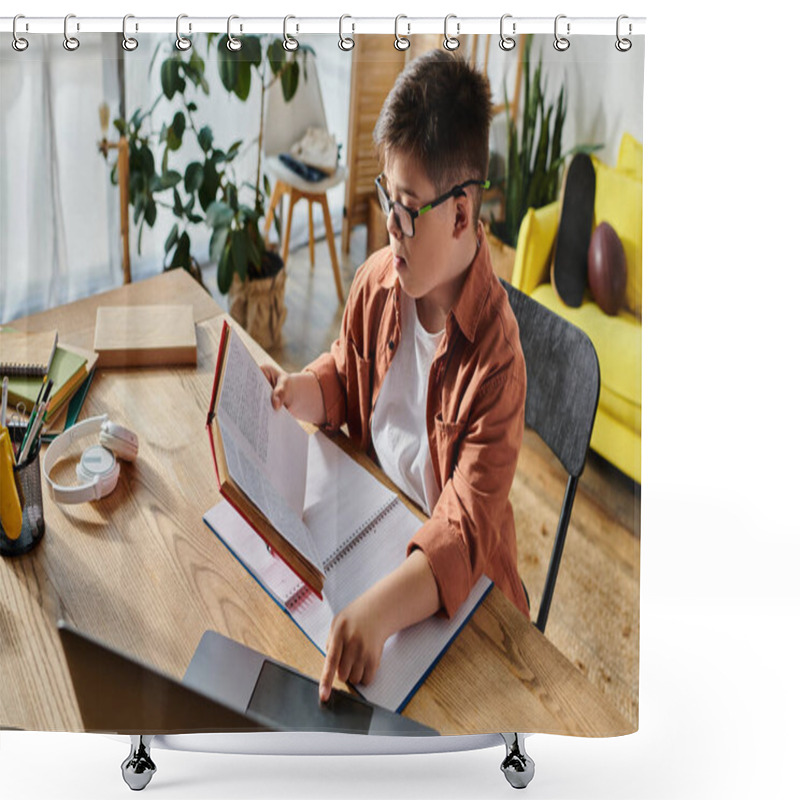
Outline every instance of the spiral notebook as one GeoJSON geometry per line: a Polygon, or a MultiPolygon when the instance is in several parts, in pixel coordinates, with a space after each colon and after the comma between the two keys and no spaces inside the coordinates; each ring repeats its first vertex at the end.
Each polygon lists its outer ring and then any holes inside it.
{"type": "Polygon", "coordinates": [[[54,330],[30,333],[2,328],[0,332],[0,375],[7,376],[32,377],[44,377],[49,372],[56,350],[58,342],[58,333],[54,330]]]}
{"type": "MultiPolygon", "coordinates": [[[[403,560],[408,536],[412,535],[419,523],[396,497],[378,510],[374,518],[364,525],[325,560],[329,565],[325,590],[321,599],[277,557],[228,502],[221,501],[204,515],[204,521],[277,604],[278,603],[316,647],[324,654],[329,630],[334,614],[403,560]]],[[[369,702],[399,712],[405,707],[492,587],[491,581],[483,575],[452,619],[431,617],[390,637],[385,644],[380,666],[370,686],[359,685],[354,688],[369,702]]]]}

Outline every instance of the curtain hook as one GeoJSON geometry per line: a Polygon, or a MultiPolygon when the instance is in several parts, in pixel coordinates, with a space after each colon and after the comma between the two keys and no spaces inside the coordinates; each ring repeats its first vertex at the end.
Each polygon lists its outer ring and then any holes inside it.
{"type": "MultiPolygon", "coordinates": [[[[339,41],[338,45],[341,50],[346,51],[351,51],[356,43],[352,37],[343,37],[343,23],[345,19],[352,19],[351,15],[345,14],[340,17],[339,24],[339,41]]],[[[355,33],[355,24],[352,22],[351,29],[351,33],[355,33]]]]}
{"type": "Polygon", "coordinates": [[[410,23],[407,23],[407,35],[402,37],[399,33],[399,20],[409,18],[405,15],[400,14],[395,19],[395,38],[394,47],[399,51],[406,51],[410,46],[410,40],[408,36],[411,32],[410,27],[410,23]]]}
{"type": "MultiPolygon", "coordinates": [[[[127,35],[127,21],[134,18],[134,15],[130,14],[126,14],[123,18],[122,27],[122,40],[121,45],[124,50],[130,52],[136,49],[139,43],[137,39],[127,35]]],[[[138,32],[138,22],[136,25],[136,29],[138,32]]]]}
{"type": "MultiPolygon", "coordinates": [[[[505,14],[501,17],[500,24],[500,37],[499,46],[502,50],[507,51],[513,50],[517,42],[510,36],[506,36],[504,32],[504,24],[506,19],[512,18],[512,14],[505,14]]],[[[516,34],[516,23],[512,22],[512,33],[516,34]]]]}
{"type": "MultiPolygon", "coordinates": [[[[227,27],[227,40],[226,45],[229,51],[234,52],[239,51],[242,47],[242,41],[232,35],[231,26],[232,21],[240,18],[235,15],[228,16],[227,27]]],[[[240,30],[241,32],[241,25],[240,30]]]]}
{"type": "MultiPolygon", "coordinates": [[[[570,45],[569,39],[559,34],[558,27],[559,20],[568,18],[564,14],[560,14],[555,17],[554,32],[555,39],[553,44],[554,48],[560,52],[566,51],[570,45]]],[[[567,37],[570,33],[570,23],[567,21],[567,37]]]]}
{"type": "MultiPolygon", "coordinates": [[[[448,30],[448,24],[450,19],[457,19],[456,14],[448,14],[445,18],[443,47],[449,51],[454,51],[459,47],[460,43],[457,37],[449,37],[448,30]]],[[[456,25],[456,35],[460,34],[460,24],[457,20],[456,25]]]]}
{"type": "MultiPolygon", "coordinates": [[[[66,14],[64,22],[64,37],[63,48],[71,52],[77,50],[80,45],[79,40],[75,37],[69,36],[68,31],[68,23],[71,18],[75,18],[76,14],[66,14]]],[[[76,22],[76,30],[79,30],[79,24],[76,22]]]]}
{"type": "MultiPolygon", "coordinates": [[[[181,35],[180,29],[180,23],[182,19],[188,18],[188,14],[179,14],[176,20],[176,48],[181,51],[187,51],[192,47],[192,43],[190,39],[181,35]]],[[[191,32],[191,23],[188,28],[191,32]]]]}
{"type": "MultiPolygon", "coordinates": [[[[293,16],[289,15],[284,18],[283,31],[284,37],[283,46],[284,50],[291,52],[296,51],[299,45],[299,43],[297,39],[288,33],[288,21],[297,19],[293,16]]],[[[296,31],[299,30],[299,26],[296,26],[296,31]]]]}
{"type": "MultiPolygon", "coordinates": [[[[13,34],[12,45],[13,49],[18,52],[23,52],[28,48],[29,44],[28,40],[19,36],[17,32],[17,23],[19,19],[25,19],[24,15],[18,14],[13,18],[12,33],[13,34]]],[[[27,30],[27,23],[26,28],[27,30]]]]}
{"type": "MultiPolygon", "coordinates": [[[[620,33],[620,24],[622,20],[629,19],[627,15],[621,15],[617,18],[616,27],[616,39],[615,46],[618,51],[622,52],[626,52],[631,49],[632,43],[630,39],[626,38],[621,38],[620,33]]],[[[632,31],[632,27],[629,21],[628,26],[628,35],[631,35],[632,31]]]]}

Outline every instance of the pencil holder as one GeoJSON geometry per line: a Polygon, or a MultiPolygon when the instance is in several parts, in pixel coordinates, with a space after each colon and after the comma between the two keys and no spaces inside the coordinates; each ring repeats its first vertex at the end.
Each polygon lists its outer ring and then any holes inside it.
{"type": "MultiPolygon", "coordinates": [[[[22,512],[22,526],[20,534],[17,538],[9,538],[0,520],[0,555],[7,557],[21,555],[30,551],[41,541],[45,531],[45,525],[43,511],[42,486],[39,455],[42,440],[38,439],[33,445],[25,461],[13,467],[14,478],[22,512]]],[[[23,440],[25,426],[10,425],[8,429],[12,441],[17,449],[23,440]]]]}

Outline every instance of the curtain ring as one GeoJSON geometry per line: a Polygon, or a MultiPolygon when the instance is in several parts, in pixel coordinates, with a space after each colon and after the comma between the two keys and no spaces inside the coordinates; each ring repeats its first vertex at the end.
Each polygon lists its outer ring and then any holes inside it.
{"type": "MultiPolygon", "coordinates": [[[[616,37],[615,48],[621,52],[626,52],[631,49],[632,43],[630,39],[626,38],[621,38],[620,33],[620,24],[623,19],[630,19],[625,15],[621,15],[617,18],[616,29],[616,37]]],[[[628,23],[628,35],[632,34],[632,27],[630,23],[628,23]]]]}
{"type": "Polygon", "coordinates": [[[398,15],[395,19],[395,38],[394,47],[399,51],[406,51],[410,46],[410,40],[407,35],[410,34],[410,23],[406,23],[408,29],[406,37],[399,34],[399,21],[402,19],[408,19],[406,15],[398,15]]]}
{"type": "MultiPolygon", "coordinates": [[[[504,23],[506,19],[512,18],[512,14],[505,14],[501,17],[500,24],[500,37],[499,46],[502,50],[507,51],[513,50],[517,42],[510,36],[506,36],[504,32],[504,23]]],[[[516,34],[516,24],[512,22],[512,33],[516,34]]]]}
{"type": "MultiPolygon", "coordinates": [[[[180,29],[180,23],[182,19],[188,18],[188,14],[179,14],[176,20],[176,48],[181,51],[187,51],[192,47],[192,43],[190,39],[181,35],[180,29]]],[[[188,28],[191,32],[191,23],[188,28]]]]}
{"type": "Polygon", "coordinates": [[[12,45],[13,49],[18,52],[23,52],[28,48],[29,44],[28,40],[19,36],[17,32],[17,20],[26,18],[23,15],[19,14],[14,17],[12,27],[12,35],[13,33],[12,45]]]}
{"type": "Polygon", "coordinates": [[[235,15],[228,16],[227,27],[227,40],[226,45],[229,51],[234,52],[239,51],[242,47],[242,41],[239,39],[234,37],[231,32],[231,25],[232,21],[240,18],[235,15]]]}
{"type": "MultiPolygon", "coordinates": [[[[72,52],[78,49],[80,43],[77,38],[68,35],[68,25],[69,19],[77,17],[75,14],[66,14],[64,22],[64,38],[63,47],[68,51],[72,52]]],[[[77,30],[79,30],[79,25],[77,25],[77,30]]]]}
{"type": "MultiPolygon", "coordinates": [[[[137,39],[127,35],[127,21],[135,16],[131,14],[127,14],[123,17],[122,28],[122,40],[121,45],[124,50],[130,52],[136,49],[139,43],[137,39]]],[[[136,29],[138,32],[138,22],[136,25],[136,29]]]]}
{"type": "MultiPolygon", "coordinates": [[[[559,19],[567,19],[566,15],[562,14],[556,15],[554,26],[554,33],[555,39],[553,44],[554,48],[560,52],[566,51],[570,45],[570,41],[565,37],[559,35],[558,28],[559,19]]],[[[570,23],[567,21],[567,37],[570,33],[570,23]]]]}
{"type": "Polygon", "coordinates": [[[296,17],[289,15],[284,18],[283,31],[284,38],[283,45],[284,50],[290,52],[296,51],[299,45],[299,43],[297,39],[288,33],[287,27],[288,21],[296,19],[296,17]]]}
{"type": "MultiPolygon", "coordinates": [[[[339,24],[339,41],[338,45],[341,50],[346,51],[351,51],[356,43],[352,37],[343,37],[343,23],[345,19],[352,19],[351,15],[345,14],[340,17],[339,24]]],[[[355,30],[355,25],[352,23],[352,34],[355,30]]]]}
{"type": "MultiPolygon", "coordinates": [[[[460,44],[458,38],[449,36],[448,31],[448,23],[450,19],[457,19],[456,14],[448,14],[445,18],[443,47],[449,51],[457,50],[460,44]]],[[[460,33],[460,23],[456,21],[456,34],[460,33]]]]}

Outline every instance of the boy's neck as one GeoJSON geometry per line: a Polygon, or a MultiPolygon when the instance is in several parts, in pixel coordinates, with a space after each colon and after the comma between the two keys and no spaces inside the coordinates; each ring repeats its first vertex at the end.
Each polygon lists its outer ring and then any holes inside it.
{"type": "Polygon", "coordinates": [[[416,300],[417,316],[424,329],[430,333],[437,333],[445,328],[447,317],[460,294],[467,277],[468,272],[479,252],[482,242],[481,228],[479,224],[477,233],[473,232],[471,236],[465,238],[464,247],[460,249],[459,264],[454,278],[447,282],[437,287],[426,295],[416,300]]]}

